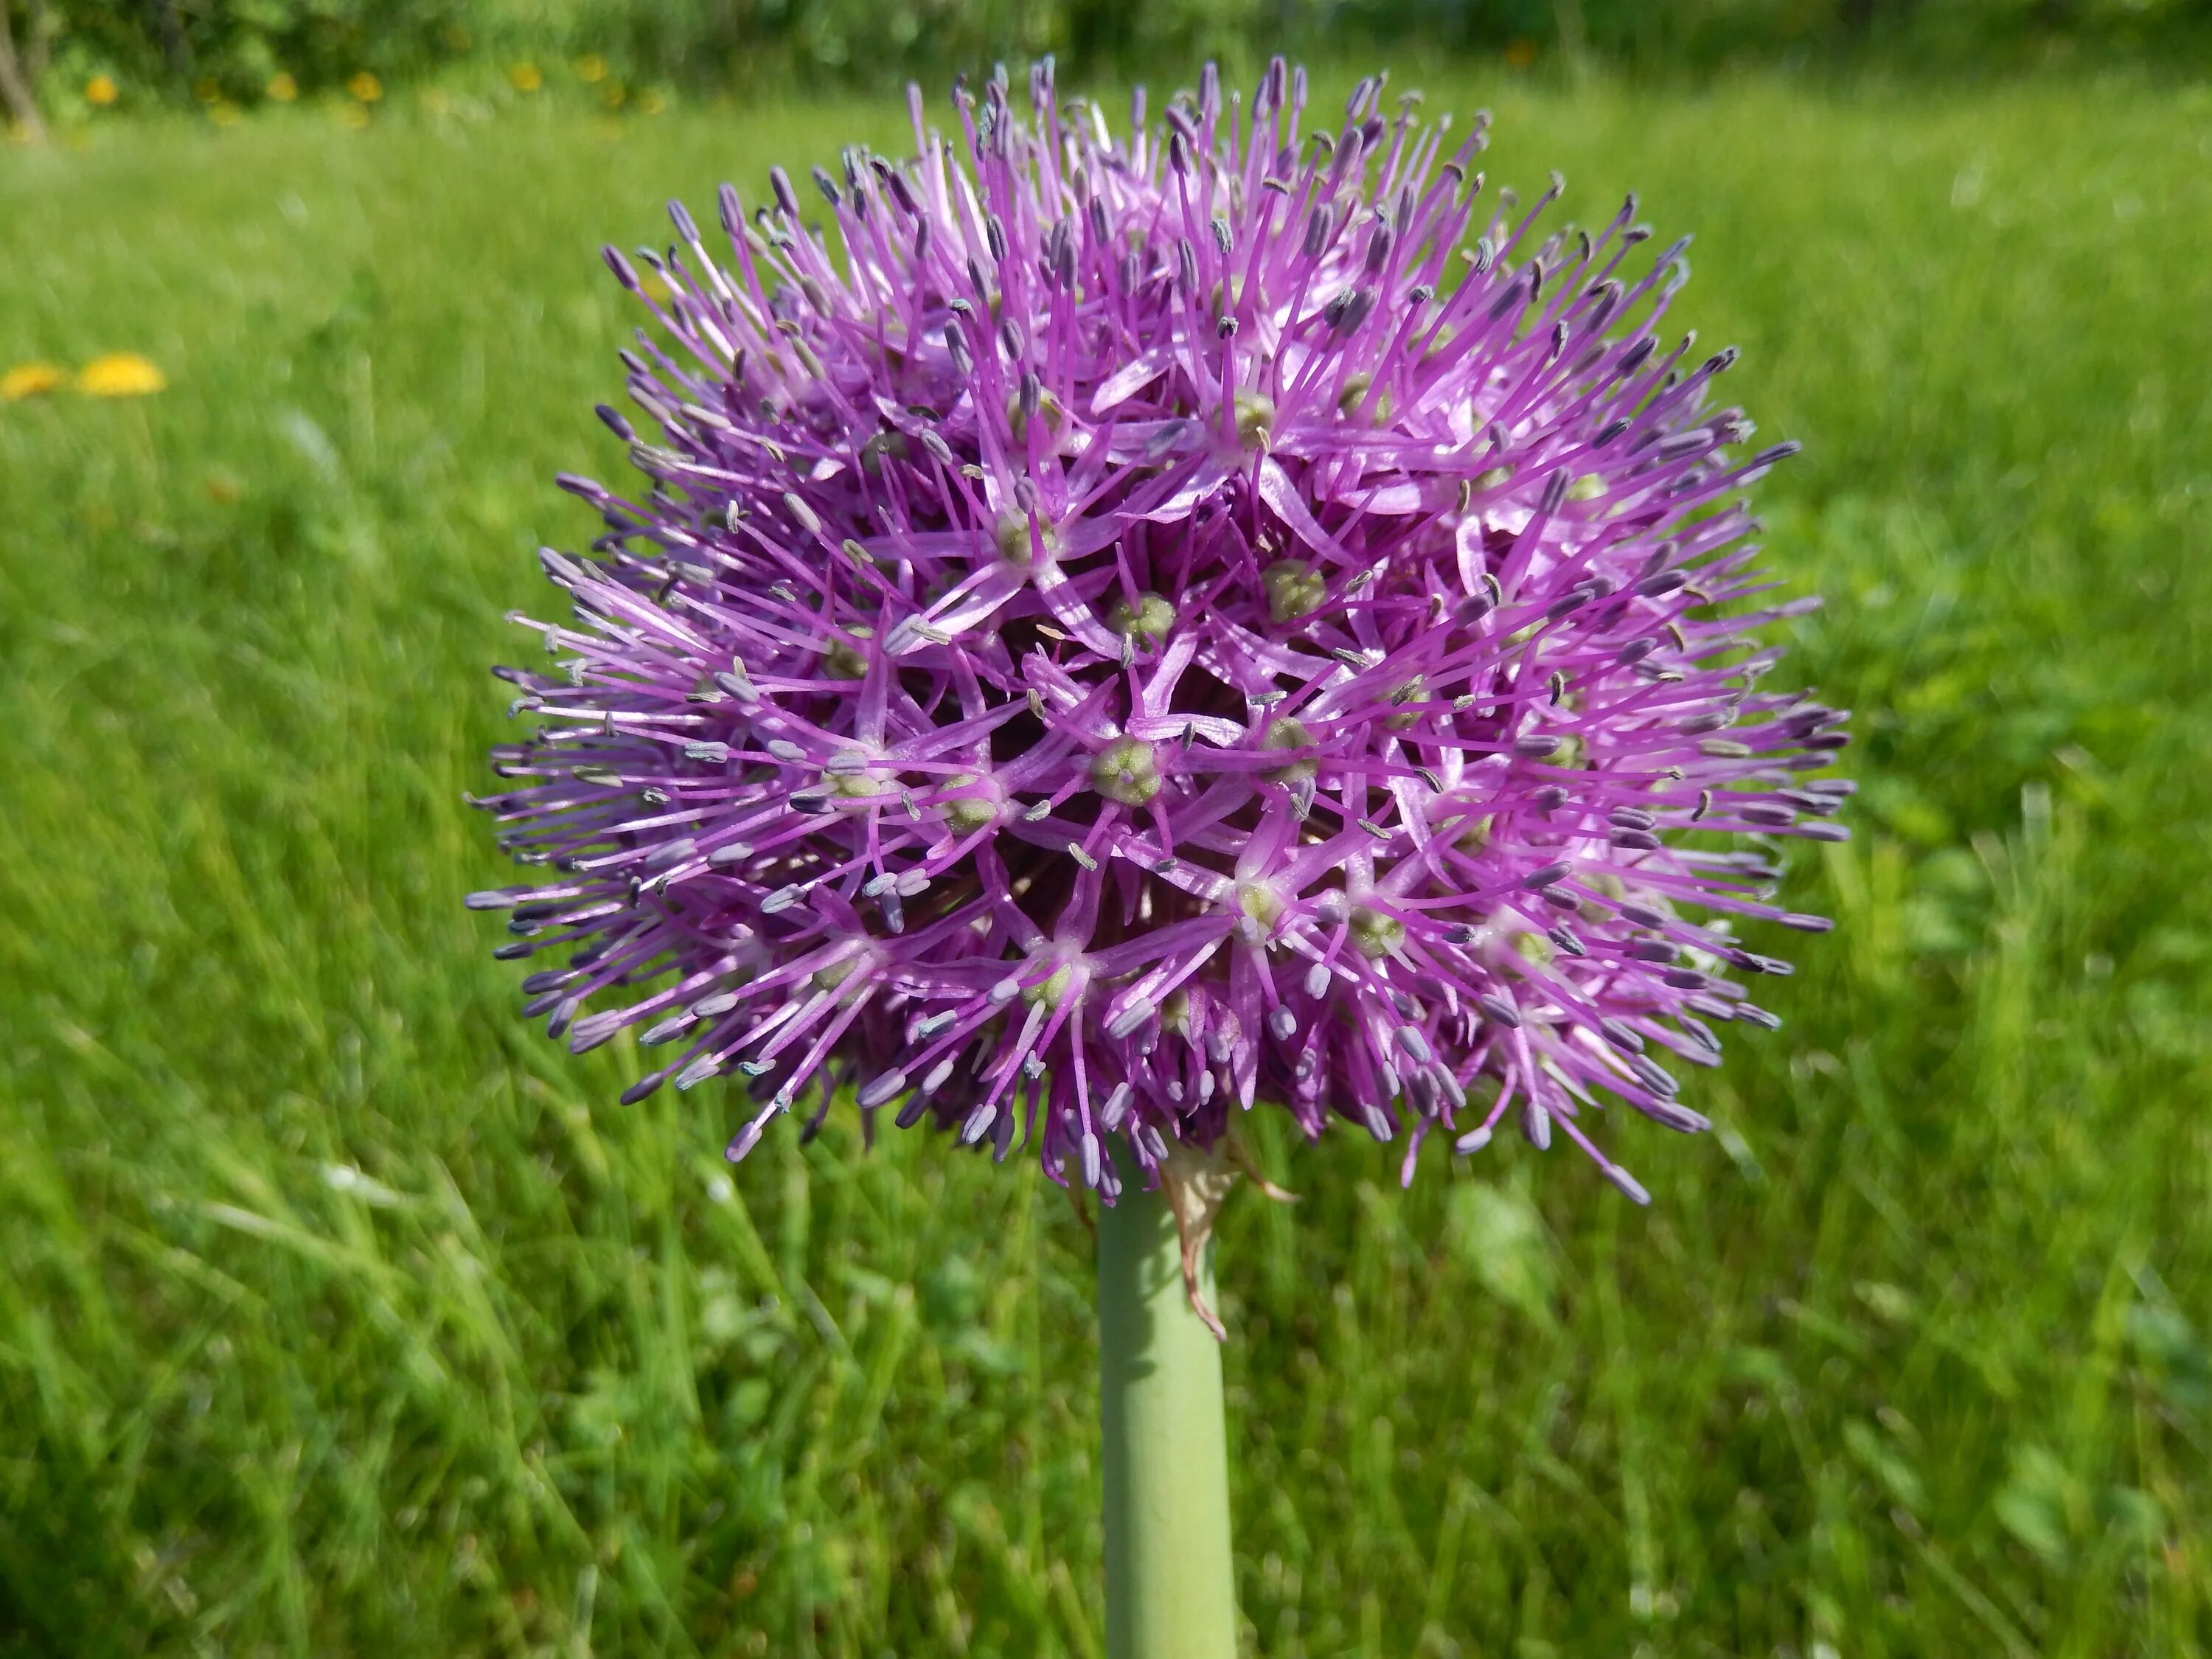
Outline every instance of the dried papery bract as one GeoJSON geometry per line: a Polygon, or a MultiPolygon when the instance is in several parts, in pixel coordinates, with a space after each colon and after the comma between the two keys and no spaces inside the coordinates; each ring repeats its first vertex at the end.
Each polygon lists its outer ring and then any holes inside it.
{"type": "Polygon", "coordinates": [[[1824,927],[1773,902],[1774,836],[1834,839],[1848,784],[1814,778],[1845,742],[1840,713],[1762,684],[1761,626],[1801,605],[1770,602],[1741,490],[1790,448],[1748,449],[1751,422],[1713,395],[1733,357],[1662,336],[1680,249],[1650,250],[1632,200],[1590,233],[1543,228],[1555,188],[1523,210],[1473,173],[1486,118],[1458,134],[1364,82],[1333,131],[1304,131],[1304,76],[1277,62],[1247,102],[1202,86],[1121,127],[1033,71],[1020,109],[1004,76],[955,96],[949,134],[931,131],[915,94],[913,158],[852,150],[804,191],[780,171],[756,210],[726,187],[714,242],[678,207],[674,245],[607,261],[648,315],[625,362],[635,416],[602,409],[640,475],[625,490],[564,477],[606,524],[588,556],[542,555],[574,612],[539,629],[552,665],[505,672],[532,732],[494,756],[506,788],[485,802],[507,848],[547,878],[471,901],[509,912],[510,954],[551,958],[524,982],[530,1012],[580,1052],[630,1029],[654,1062],[626,1097],[734,1078],[750,1095],[733,1159],[786,1110],[814,1128],[846,1087],[865,1118],[931,1122],[1003,1158],[1018,1140],[1055,1176],[1112,1196],[1177,1154],[1216,1152],[1245,1109],[1285,1109],[1314,1139],[1335,1121],[1403,1146],[1406,1178],[1431,1133],[1471,1152],[1506,1123],[1541,1147],[1563,1133],[1639,1202],[1644,1191],[1588,1133],[1608,1100],[1678,1131],[1701,1128],[1673,1066],[1712,1064],[1722,1024],[1773,1024],[1738,981],[1788,969],[1738,936],[1745,923],[1824,927]]]}

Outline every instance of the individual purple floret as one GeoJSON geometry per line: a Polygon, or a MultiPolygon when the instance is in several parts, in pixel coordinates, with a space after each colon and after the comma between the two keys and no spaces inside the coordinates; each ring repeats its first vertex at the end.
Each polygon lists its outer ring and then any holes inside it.
{"type": "Polygon", "coordinates": [[[1756,687],[1777,659],[1752,633],[1805,603],[1765,607],[1741,489],[1794,447],[1741,453],[1751,422],[1709,398],[1734,356],[1659,343],[1680,246],[1644,258],[1633,198],[1603,227],[1538,238],[1509,194],[1480,212],[1485,116],[1457,149],[1364,81],[1335,133],[1300,131],[1306,81],[1278,59],[1244,110],[1209,71],[1149,129],[1140,92],[1125,135],[1034,70],[1024,118],[1000,77],[957,98],[957,136],[932,133],[910,94],[918,159],[898,163],[856,148],[813,178],[834,248],[782,171],[752,216],[723,188],[724,264],[678,206],[678,246],[607,261],[653,318],[624,361],[646,429],[602,407],[645,480],[636,499],[565,477],[609,527],[589,558],[540,555],[574,619],[541,624],[552,671],[504,670],[537,733],[495,751],[501,845],[556,878],[470,900],[513,911],[507,956],[555,955],[523,989],[579,1054],[628,1029],[664,1060],[623,1097],[737,1074],[757,1103],[728,1153],[742,1158],[780,1112],[804,1109],[810,1133],[848,1084],[864,1119],[932,1120],[1003,1157],[1020,1134],[1055,1177],[1115,1193],[1110,1135],[1149,1173],[1177,1142],[1212,1149],[1237,1111],[1278,1103],[1313,1138],[1335,1116],[1405,1146],[1406,1178],[1432,1129],[1470,1152],[1508,1115],[1538,1147],[1565,1133],[1633,1199],[1647,1195],[1584,1132],[1607,1095],[1674,1130],[1702,1128],[1664,1060],[1712,1065],[1720,1022],[1775,1024],[1726,975],[1789,971],[1734,935],[1736,917],[1825,929],[1771,904],[1770,836],[1835,840],[1849,783],[1808,780],[1846,743],[1840,712],[1756,687]]]}

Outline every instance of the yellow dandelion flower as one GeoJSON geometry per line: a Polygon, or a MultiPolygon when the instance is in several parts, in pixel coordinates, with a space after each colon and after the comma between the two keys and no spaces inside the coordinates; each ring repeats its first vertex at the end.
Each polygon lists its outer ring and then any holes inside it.
{"type": "Polygon", "coordinates": [[[220,101],[209,106],[209,116],[213,124],[219,127],[228,127],[236,125],[242,118],[241,112],[236,105],[225,101],[220,101]]]}
{"type": "Polygon", "coordinates": [[[105,73],[92,76],[87,82],[84,90],[84,95],[87,101],[94,106],[106,107],[116,103],[119,96],[119,89],[116,82],[105,73]]]}
{"type": "Polygon", "coordinates": [[[508,71],[508,81],[517,91],[527,94],[538,92],[543,85],[543,74],[535,64],[525,62],[514,64],[508,71]]]}
{"type": "Polygon", "coordinates": [[[383,91],[380,79],[373,73],[363,70],[351,76],[346,83],[347,91],[357,101],[363,104],[374,103],[382,98],[383,91]]]}
{"type": "Polygon", "coordinates": [[[641,112],[647,116],[656,116],[665,110],[666,105],[664,96],[658,90],[647,89],[638,96],[637,107],[641,112]]]}
{"type": "Polygon", "coordinates": [[[349,102],[337,106],[336,113],[339,124],[349,129],[358,131],[365,129],[370,125],[371,118],[368,108],[361,104],[349,102]]]}
{"type": "Polygon", "coordinates": [[[577,60],[574,68],[578,78],[587,83],[596,84],[605,78],[608,65],[601,56],[594,54],[586,54],[577,60]]]}
{"type": "Polygon", "coordinates": [[[105,354],[85,365],[77,376],[76,388],[86,395],[100,398],[119,398],[147,395],[165,390],[167,382],[161,368],[143,355],[129,352],[105,354]]]}
{"type": "Polygon", "coordinates": [[[54,363],[34,361],[16,365],[0,375],[0,402],[11,402],[52,392],[67,385],[70,378],[67,369],[54,363]]]}
{"type": "Polygon", "coordinates": [[[295,101],[299,94],[296,79],[289,72],[280,71],[270,78],[264,88],[265,95],[274,102],[288,104],[295,101]]]}
{"type": "Polygon", "coordinates": [[[1524,36],[1511,40],[1504,49],[1504,58],[1508,66],[1516,70],[1525,70],[1534,65],[1539,51],[1535,41],[1524,36]]]}

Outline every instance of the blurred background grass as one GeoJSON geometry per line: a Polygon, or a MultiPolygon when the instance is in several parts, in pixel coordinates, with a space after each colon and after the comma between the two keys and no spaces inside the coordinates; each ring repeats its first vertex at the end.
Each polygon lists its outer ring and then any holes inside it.
{"type": "MultiPolygon", "coordinates": [[[[899,137],[896,100],[730,106],[672,91],[656,118],[562,82],[526,94],[497,62],[484,75],[215,125],[160,109],[0,151],[0,364],[144,351],[171,381],[155,398],[0,403],[0,1653],[1096,1655],[1100,1649],[1088,1239],[1064,1196],[1019,1159],[998,1170],[916,1135],[861,1153],[840,1121],[810,1149],[775,1134],[732,1179],[718,1155],[732,1121],[708,1091],[617,1108],[629,1055],[569,1059],[518,1021],[493,927],[457,901],[504,872],[461,794],[505,728],[486,665],[524,650],[500,613],[548,602],[530,550],[591,533],[550,474],[621,465],[588,408],[615,388],[627,317],[595,247],[662,235],[659,201],[899,137]]],[[[2168,65],[1978,83],[1736,73],[1702,85],[1543,78],[1472,60],[1428,76],[1430,109],[1497,108],[1493,179],[1567,172],[1569,215],[1599,220],[1632,185],[1663,233],[1698,232],[1686,321],[1747,349],[1730,394],[1808,451],[1765,487],[1776,562],[1832,605],[1797,627],[1790,671],[1859,711],[1857,841],[1798,855],[1790,890],[1841,920],[1772,1000],[1787,1028],[1739,1041],[1705,1097],[1719,1133],[1689,1141],[1615,1126],[1659,1202],[1635,1211],[1576,1162],[1504,1146],[1396,1188],[1395,1152],[1341,1135],[1310,1152],[1262,1127],[1264,1162],[1304,1202],[1234,1201],[1222,1229],[1242,1597],[1252,1653],[1296,1656],[2196,1654],[2212,1638],[2212,1234],[2207,1234],[2212,617],[2212,92],[2168,65]]]]}
{"type": "Polygon", "coordinates": [[[735,90],[753,96],[890,85],[915,74],[935,82],[992,61],[1056,53],[1071,74],[1090,80],[1217,57],[1241,80],[1273,51],[1363,62],[1375,54],[1417,54],[1419,61],[1498,56],[1522,70],[1540,63],[1577,75],[1597,66],[1647,79],[1708,76],[1746,65],[1780,64],[1798,74],[1859,73],[1871,66],[1910,76],[1984,76],[2027,66],[2128,64],[2185,74],[2212,52],[2212,0],[0,0],[0,112],[27,127],[53,120],[65,130],[117,112],[200,105],[220,120],[260,102],[375,103],[386,86],[426,80],[537,92],[573,86],[610,109],[735,90]]]}

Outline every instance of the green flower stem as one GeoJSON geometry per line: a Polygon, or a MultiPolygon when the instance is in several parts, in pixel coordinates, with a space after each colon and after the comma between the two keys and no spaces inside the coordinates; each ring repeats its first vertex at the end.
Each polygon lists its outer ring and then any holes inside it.
{"type": "MultiPolygon", "coordinates": [[[[1103,1455],[1108,1659],[1235,1659],[1236,1620],[1221,1364],[1218,1342],[1191,1308],[1183,1281],[1177,1229],[1163,1193],[1144,1189],[1141,1172],[1124,1164],[1120,1201],[1101,1208],[1098,1231],[1101,1405],[1103,1455]]],[[[1201,1252],[1200,1285],[1210,1304],[1212,1297],[1212,1246],[1201,1252]]]]}

